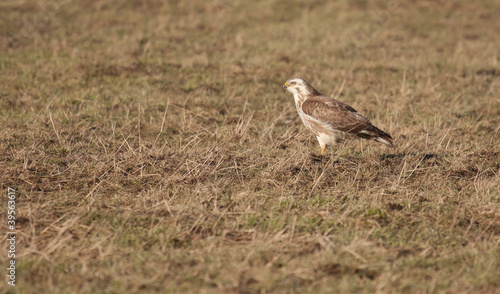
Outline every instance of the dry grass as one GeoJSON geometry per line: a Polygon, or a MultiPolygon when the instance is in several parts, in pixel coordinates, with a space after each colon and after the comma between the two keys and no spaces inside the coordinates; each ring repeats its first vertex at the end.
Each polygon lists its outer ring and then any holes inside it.
{"type": "MultiPolygon", "coordinates": [[[[65,1],[0,2],[0,55],[1,183],[4,196],[8,186],[18,189],[18,280],[16,289],[3,287],[5,293],[128,293],[139,292],[248,293],[300,292],[329,293],[495,293],[500,287],[500,126],[499,8],[495,1],[396,1],[389,5],[384,1],[206,1],[65,1]],[[375,143],[357,141],[328,150],[326,156],[319,156],[319,145],[298,120],[291,95],[281,92],[281,84],[292,76],[302,76],[326,95],[338,94],[344,83],[340,99],[350,104],[396,138],[396,151],[375,143]]],[[[0,254],[0,264],[7,265],[6,253],[0,254]]],[[[0,209],[5,220],[6,203],[0,209]]]]}

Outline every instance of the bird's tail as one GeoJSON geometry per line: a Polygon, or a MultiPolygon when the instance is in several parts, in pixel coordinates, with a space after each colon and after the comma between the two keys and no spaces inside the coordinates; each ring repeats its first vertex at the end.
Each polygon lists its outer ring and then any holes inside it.
{"type": "Polygon", "coordinates": [[[376,135],[373,139],[378,142],[382,143],[389,146],[393,148],[395,148],[394,144],[393,143],[393,138],[387,133],[373,126],[373,127],[375,130],[375,132],[374,132],[376,135]]]}
{"type": "Polygon", "coordinates": [[[387,133],[383,131],[372,125],[369,128],[362,131],[357,134],[357,136],[362,138],[374,140],[389,146],[393,148],[395,148],[394,144],[393,143],[393,138],[387,133]]]}
{"type": "Polygon", "coordinates": [[[393,138],[389,135],[386,133],[384,131],[382,135],[381,133],[378,137],[374,138],[375,140],[376,141],[384,144],[389,146],[393,148],[395,148],[394,144],[393,143],[393,138]]]}

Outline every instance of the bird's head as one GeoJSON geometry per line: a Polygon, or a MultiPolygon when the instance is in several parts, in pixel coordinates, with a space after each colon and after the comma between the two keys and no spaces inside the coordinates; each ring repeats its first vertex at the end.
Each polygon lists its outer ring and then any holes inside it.
{"type": "Polygon", "coordinates": [[[288,80],[287,80],[283,86],[283,89],[285,89],[294,94],[305,95],[319,95],[319,93],[309,84],[303,79],[301,78],[292,78],[288,80]]]}

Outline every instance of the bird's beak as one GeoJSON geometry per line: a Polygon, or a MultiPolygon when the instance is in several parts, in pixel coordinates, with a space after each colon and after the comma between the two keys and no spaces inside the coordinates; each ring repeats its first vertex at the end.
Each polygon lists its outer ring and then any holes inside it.
{"type": "Polygon", "coordinates": [[[286,81],[285,84],[284,83],[283,88],[284,90],[288,88],[289,86],[289,85],[286,81]]]}

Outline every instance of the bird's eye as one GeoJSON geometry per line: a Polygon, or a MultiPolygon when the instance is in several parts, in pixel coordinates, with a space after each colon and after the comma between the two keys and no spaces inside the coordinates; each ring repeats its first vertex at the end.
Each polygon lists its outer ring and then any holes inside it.
{"type": "Polygon", "coordinates": [[[293,81],[289,84],[294,85],[297,83],[293,81]]]}

